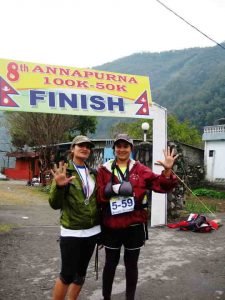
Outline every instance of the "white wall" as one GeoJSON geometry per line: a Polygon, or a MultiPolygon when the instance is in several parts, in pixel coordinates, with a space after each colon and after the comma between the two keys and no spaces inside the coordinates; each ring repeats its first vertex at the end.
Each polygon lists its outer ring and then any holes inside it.
{"type": "Polygon", "coordinates": [[[225,179],[225,141],[221,140],[217,140],[219,141],[206,141],[205,144],[205,161],[206,175],[206,179],[210,181],[215,181],[219,179],[225,179]],[[211,149],[213,152],[213,156],[209,158],[209,153],[211,149]]]}

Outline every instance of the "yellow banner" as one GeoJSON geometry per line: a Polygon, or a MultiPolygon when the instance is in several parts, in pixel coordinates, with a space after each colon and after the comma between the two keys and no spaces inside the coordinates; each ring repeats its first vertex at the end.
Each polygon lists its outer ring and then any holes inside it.
{"type": "Polygon", "coordinates": [[[38,112],[61,114],[101,116],[120,117],[128,117],[141,118],[150,115],[150,107],[152,102],[151,97],[149,78],[144,76],[133,75],[88,69],[31,63],[11,60],[0,59],[0,110],[15,111],[38,112]]]}

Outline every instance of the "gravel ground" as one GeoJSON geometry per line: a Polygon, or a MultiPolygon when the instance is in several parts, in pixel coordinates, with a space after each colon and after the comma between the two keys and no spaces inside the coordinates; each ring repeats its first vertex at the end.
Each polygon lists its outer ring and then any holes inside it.
{"type": "MultiPolygon", "coordinates": [[[[59,227],[59,212],[51,209],[48,204],[46,195],[38,193],[36,187],[27,187],[24,182],[0,181],[0,300],[44,300],[51,299],[52,288],[60,267],[58,239],[59,227]]],[[[149,228],[149,239],[141,252],[139,264],[139,278],[136,300],[159,300],[163,299],[176,300],[200,300],[225,299],[225,255],[224,249],[225,225],[218,230],[208,234],[201,234],[170,229],[166,227],[154,228],[149,228]]],[[[101,275],[104,259],[104,250],[99,251],[99,279],[95,281],[94,264],[94,257],[92,260],[88,271],[88,275],[80,297],[81,300],[101,300],[101,275]]],[[[124,292],[125,282],[122,256],[114,283],[112,300],[118,300],[125,299],[124,292]]],[[[219,213],[218,217],[225,223],[225,213],[219,213]]]]}

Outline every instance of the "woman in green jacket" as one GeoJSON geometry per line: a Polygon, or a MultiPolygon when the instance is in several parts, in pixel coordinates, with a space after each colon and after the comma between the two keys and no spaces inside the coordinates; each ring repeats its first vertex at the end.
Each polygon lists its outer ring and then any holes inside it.
{"type": "Polygon", "coordinates": [[[56,281],[53,293],[53,300],[64,300],[68,293],[68,300],[73,300],[77,299],[85,280],[86,272],[100,233],[99,217],[96,202],[96,175],[88,167],[85,162],[89,155],[94,145],[88,137],[84,136],[76,136],[72,142],[71,148],[72,158],[68,165],[63,163],[59,163],[59,167],[55,167],[52,173],[54,179],[51,187],[49,203],[52,208],[61,210],[60,220],[61,228],[60,239],[61,261],[61,271],[59,277],[56,281]]]}

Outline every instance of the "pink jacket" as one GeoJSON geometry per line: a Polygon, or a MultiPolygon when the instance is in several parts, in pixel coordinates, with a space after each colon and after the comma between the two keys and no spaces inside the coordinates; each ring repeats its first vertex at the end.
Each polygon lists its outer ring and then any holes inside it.
{"type": "MultiPolygon", "coordinates": [[[[135,210],[121,214],[115,215],[111,215],[110,211],[109,200],[105,196],[104,192],[106,184],[111,180],[112,173],[111,166],[113,161],[109,161],[99,168],[97,178],[97,200],[99,203],[102,213],[102,222],[104,226],[114,229],[125,228],[133,224],[142,223],[146,223],[148,218],[148,212],[143,207],[142,203],[145,196],[147,190],[152,190],[159,193],[166,193],[171,191],[177,184],[177,179],[175,175],[171,175],[170,178],[166,178],[163,174],[159,175],[153,173],[151,169],[140,163],[130,159],[129,168],[129,181],[133,188],[133,194],[135,201],[135,210]]],[[[114,175],[114,183],[120,183],[118,177],[114,175]]]]}

